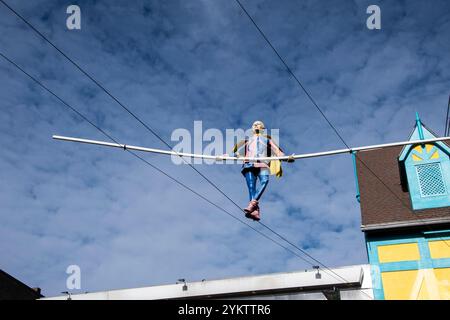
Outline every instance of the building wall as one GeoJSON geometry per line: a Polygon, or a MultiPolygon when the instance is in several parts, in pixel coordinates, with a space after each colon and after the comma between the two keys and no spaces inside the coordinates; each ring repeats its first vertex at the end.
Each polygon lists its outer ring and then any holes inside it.
{"type": "Polygon", "coordinates": [[[33,289],[16,279],[4,271],[0,270],[0,300],[34,300],[43,297],[40,293],[40,289],[33,289]]]}
{"type": "Polygon", "coordinates": [[[366,235],[369,260],[371,268],[374,295],[375,299],[397,300],[434,299],[450,299],[450,229],[408,233],[393,235],[366,235]]]}

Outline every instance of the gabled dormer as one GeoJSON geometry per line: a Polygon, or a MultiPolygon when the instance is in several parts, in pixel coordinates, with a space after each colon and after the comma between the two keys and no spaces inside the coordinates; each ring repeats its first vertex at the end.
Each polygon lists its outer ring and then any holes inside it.
{"type": "MultiPolygon", "coordinates": [[[[435,142],[431,143],[405,146],[402,151],[399,157],[399,162],[403,188],[409,192],[413,209],[415,210],[444,207],[450,206],[450,149],[448,145],[443,142],[435,142]]],[[[418,115],[416,113],[416,125],[410,137],[410,141],[438,138],[426,126],[422,124],[418,115]]]]}

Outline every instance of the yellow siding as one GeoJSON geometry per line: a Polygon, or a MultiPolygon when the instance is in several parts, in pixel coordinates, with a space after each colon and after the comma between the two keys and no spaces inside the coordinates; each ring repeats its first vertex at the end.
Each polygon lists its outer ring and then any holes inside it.
{"type": "MultiPolygon", "coordinates": [[[[425,149],[427,155],[424,156],[427,158],[428,158],[428,155],[432,150],[434,146],[435,145],[427,144],[425,149]]],[[[429,157],[429,159],[439,159],[439,153],[440,152],[436,151],[429,157]]],[[[424,148],[423,150],[422,146],[417,146],[413,149],[417,152],[421,154],[423,154],[424,148]]],[[[419,155],[412,154],[413,161],[421,161],[423,160],[422,157],[418,156],[419,155]]]]}
{"type": "Polygon", "coordinates": [[[389,272],[384,272],[381,274],[385,298],[387,300],[437,300],[439,299],[446,300],[450,299],[450,268],[443,268],[439,269],[427,269],[389,272]]]}
{"type": "Polygon", "coordinates": [[[379,262],[382,263],[394,262],[419,260],[420,256],[419,249],[417,243],[407,243],[403,244],[398,244],[392,245],[378,246],[378,252],[379,262]]]}
{"type": "Polygon", "coordinates": [[[431,159],[439,159],[439,152],[437,151],[436,150],[430,158],[431,159]]]}
{"type": "Polygon", "coordinates": [[[410,299],[411,292],[415,283],[418,274],[418,270],[411,270],[407,271],[381,272],[384,294],[386,300],[405,300],[410,299]]]}
{"type": "Polygon", "coordinates": [[[442,241],[444,240],[440,240],[438,241],[431,241],[428,243],[430,251],[431,258],[434,259],[446,258],[450,258],[450,240],[442,241]]]}
{"type": "Polygon", "coordinates": [[[450,300],[450,268],[441,268],[437,269],[434,269],[434,273],[436,277],[437,281],[439,285],[439,291],[440,299],[450,300]]]}

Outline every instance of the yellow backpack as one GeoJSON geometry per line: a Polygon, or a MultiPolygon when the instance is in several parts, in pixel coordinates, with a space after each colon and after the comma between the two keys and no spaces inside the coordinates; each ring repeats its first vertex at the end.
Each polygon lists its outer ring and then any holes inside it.
{"type": "Polygon", "coordinates": [[[281,161],[279,160],[273,160],[271,161],[270,162],[270,174],[272,175],[276,175],[277,178],[279,178],[282,176],[282,172],[281,161]]]}
{"type": "MultiPolygon", "coordinates": [[[[270,167],[269,169],[270,175],[274,175],[278,178],[282,177],[282,173],[281,161],[279,160],[273,160],[271,161],[270,162],[270,167]]],[[[270,157],[271,153],[271,149],[268,143],[268,147],[267,153],[270,157]]],[[[269,135],[264,135],[267,139],[271,139],[271,136],[269,135]]]]}

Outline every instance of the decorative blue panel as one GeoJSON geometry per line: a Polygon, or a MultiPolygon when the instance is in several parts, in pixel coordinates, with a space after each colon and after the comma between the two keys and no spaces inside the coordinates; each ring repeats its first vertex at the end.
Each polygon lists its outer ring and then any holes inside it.
{"type": "MultiPolygon", "coordinates": [[[[398,158],[402,177],[402,183],[407,183],[413,209],[415,210],[444,207],[450,206],[450,146],[442,142],[432,142],[434,143],[408,145],[403,148],[398,158]],[[406,174],[406,182],[405,180],[403,174],[406,174]]],[[[414,140],[431,139],[437,137],[426,126],[422,124],[416,113],[416,125],[409,139],[414,140]]]]}
{"type": "Polygon", "coordinates": [[[416,170],[418,178],[420,189],[421,197],[439,196],[447,194],[445,181],[444,180],[442,170],[440,163],[429,163],[429,164],[416,165],[416,170]]]}
{"type": "Polygon", "coordinates": [[[405,161],[405,168],[410,196],[413,209],[417,210],[450,206],[450,162],[448,154],[438,145],[427,144],[426,146],[414,145],[411,149],[405,161]]]}

